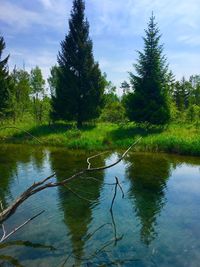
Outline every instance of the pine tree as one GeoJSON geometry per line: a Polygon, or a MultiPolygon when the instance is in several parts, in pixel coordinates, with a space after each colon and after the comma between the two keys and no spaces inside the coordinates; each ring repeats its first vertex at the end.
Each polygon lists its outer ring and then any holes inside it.
{"type": "Polygon", "coordinates": [[[9,55],[4,59],[2,59],[2,53],[5,48],[5,43],[3,37],[0,36],[0,118],[4,118],[5,117],[7,113],[7,109],[9,104],[9,92],[10,80],[8,68],[7,63],[8,63],[9,55]]]}
{"type": "Polygon", "coordinates": [[[145,30],[146,35],[143,39],[144,41],[144,52],[139,52],[139,58],[137,64],[135,64],[135,67],[137,75],[130,73],[130,81],[132,85],[134,91],[127,96],[125,102],[129,119],[138,122],[148,122],[154,124],[163,124],[167,123],[170,118],[170,112],[168,100],[167,87],[167,77],[168,69],[165,56],[163,54],[163,46],[159,44],[160,38],[159,30],[155,22],[155,18],[152,13],[147,30],[145,30]]]}
{"type": "Polygon", "coordinates": [[[78,128],[82,126],[82,122],[95,118],[99,115],[100,105],[101,107],[104,88],[104,84],[98,63],[94,62],[92,47],[92,42],[89,36],[89,25],[84,15],[85,5],[83,0],[74,0],[71,15],[69,22],[69,31],[65,38],[61,43],[61,50],[58,55],[58,76],[55,95],[52,98],[52,119],[76,120],[78,128]]]}

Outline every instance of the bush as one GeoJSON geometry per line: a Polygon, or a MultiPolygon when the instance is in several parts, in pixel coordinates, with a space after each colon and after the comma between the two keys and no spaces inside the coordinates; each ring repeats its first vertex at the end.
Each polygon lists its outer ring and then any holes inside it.
{"type": "Polygon", "coordinates": [[[196,105],[191,105],[187,110],[187,119],[191,122],[199,122],[200,118],[200,106],[196,105]]]}
{"type": "Polygon", "coordinates": [[[100,117],[100,120],[106,122],[118,123],[122,122],[126,119],[125,116],[125,110],[122,104],[123,103],[117,102],[113,102],[105,106],[100,117]]]}

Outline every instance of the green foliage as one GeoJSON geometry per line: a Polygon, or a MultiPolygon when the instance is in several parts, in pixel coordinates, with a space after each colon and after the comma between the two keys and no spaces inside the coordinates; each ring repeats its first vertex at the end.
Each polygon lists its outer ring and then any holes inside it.
{"type": "Polygon", "coordinates": [[[48,122],[50,122],[49,117],[49,116],[51,109],[51,99],[47,96],[43,95],[43,97],[41,98],[36,98],[33,103],[33,112],[34,118],[37,123],[48,122]]]}
{"type": "Polygon", "coordinates": [[[54,65],[50,70],[50,75],[47,80],[48,80],[49,88],[50,88],[51,96],[54,97],[56,96],[56,89],[58,82],[58,75],[59,67],[56,65],[54,65]]]}
{"type": "Polygon", "coordinates": [[[123,94],[127,94],[130,93],[130,85],[126,82],[128,81],[123,81],[121,84],[120,88],[123,90],[123,94]]]}
{"type": "Polygon", "coordinates": [[[109,103],[105,106],[100,117],[100,120],[105,122],[120,123],[125,121],[125,110],[121,102],[117,101],[109,103]]]}
{"type": "Polygon", "coordinates": [[[175,84],[173,96],[176,103],[176,105],[179,111],[184,111],[187,107],[188,109],[189,101],[189,97],[191,86],[191,84],[185,80],[184,76],[181,81],[177,81],[175,84]]]}
{"type": "Polygon", "coordinates": [[[162,55],[163,51],[163,46],[159,44],[160,39],[159,30],[156,25],[154,16],[152,15],[149,22],[147,31],[145,29],[146,37],[142,38],[144,39],[144,52],[139,52],[139,57],[138,62],[135,66],[136,71],[137,75],[130,73],[130,81],[132,85],[134,92],[129,94],[125,99],[125,103],[127,110],[127,114],[130,119],[137,122],[148,122],[154,124],[164,124],[168,122],[170,118],[169,102],[168,98],[167,85],[167,69],[166,60],[164,56],[162,55]]]}
{"type": "Polygon", "coordinates": [[[76,120],[78,128],[82,126],[82,122],[98,117],[103,102],[104,80],[101,74],[98,63],[94,61],[92,49],[92,42],[89,36],[89,25],[84,15],[85,5],[83,0],[74,0],[71,15],[69,22],[69,31],[65,38],[65,40],[61,42],[61,50],[58,56],[58,78],[56,84],[56,91],[52,98],[52,110],[53,108],[52,117],[53,119],[76,120]]]}
{"type": "Polygon", "coordinates": [[[189,104],[193,104],[198,105],[200,106],[200,75],[192,75],[189,80],[190,86],[191,84],[190,89],[189,100],[189,104]]]}
{"type": "Polygon", "coordinates": [[[107,76],[105,72],[103,75],[103,80],[105,89],[104,96],[104,106],[107,106],[114,102],[119,102],[119,99],[116,93],[116,86],[114,86],[112,82],[107,80],[107,76]]]}
{"type": "Polygon", "coordinates": [[[30,76],[30,80],[31,86],[33,97],[38,98],[41,93],[42,95],[44,91],[45,81],[43,78],[41,70],[37,65],[36,67],[31,70],[30,76]]]}
{"type": "Polygon", "coordinates": [[[193,104],[195,105],[190,105],[190,107],[188,108],[186,113],[188,121],[193,122],[200,122],[200,106],[193,104]]]}
{"type": "Polygon", "coordinates": [[[157,152],[159,151],[200,156],[200,130],[199,125],[181,123],[172,124],[167,127],[144,124],[128,123],[119,125],[110,123],[99,123],[95,126],[91,125],[84,125],[80,131],[71,124],[59,123],[54,126],[50,126],[46,124],[40,125],[36,125],[34,121],[29,120],[26,122],[20,122],[16,125],[22,130],[14,129],[1,129],[0,134],[0,141],[4,142],[19,143],[38,144],[37,140],[33,139],[24,132],[24,130],[29,132],[38,138],[42,144],[49,145],[63,146],[68,148],[77,149],[101,150],[108,149],[127,149],[139,136],[143,137],[141,141],[133,148],[137,151],[153,151],[157,152]]]}
{"type": "Polygon", "coordinates": [[[36,122],[41,123],[43,119],[43,115],[45,108],[45,103],[43,100],[43,99],[45,96],[45,91],[44,87],[45,85],[45,81],[43,78],[41,70],[37,65],[35,68],[31,70],[30,76],[30,80],[32,92],[32,97],[33,101],[32,104],[33,108],[32,111],[36,122]]]}
{"type": "Polygon", "coordinates": [[[7,63],[8,63],[9,56],[5,57],[7,58],[2,59],[2,55],[3,51],[5,48],[5,44],[4,40],[2,36],[0,36],[0,120],[1,120],[7,116],[9,103],[9,96],[10,80],[7,63]]]}
{"type": "Polygon", "coordinates": [[[200,75],[193,75],[187,80],[183,77],[180,81],[176,81],[174,84],[173,89],[171,95],[171,109],[172,107],[171,113],[174,113],[173,119],[176,119],[177,122],[193,123],[197,124],[199,120],[198,111],[200,107],[200,75]]]}
{"type": "Polygon", "coordinates": [[[9,109],[11,114],[14,121],[14,123],[18,117],[22,120],[25,113],[26,112],[30,109],[30,95],[31,91],[30,82],[30,76],[28,72],[24,70],[20,70],[14,69],[12,73],[11,72],[11,77],[12,85],[10,89],[9,100],[9,109]]]}

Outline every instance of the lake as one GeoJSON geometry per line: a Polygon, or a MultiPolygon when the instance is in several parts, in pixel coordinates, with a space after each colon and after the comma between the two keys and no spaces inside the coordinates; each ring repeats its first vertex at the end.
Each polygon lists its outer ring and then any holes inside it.
{"type": "MultiPolygon", "coordinates": [[[[5,222],[5,227],[8,232],[44,209],[46,211],[13,235],[6,241],[0,244],[0,266],[104,266],[124,266],[149,267],[153,266],[166,267],[199,267],[200,256],[200,158],[178,156],[174,155],[146,153],[135,153],[131,152],[122,162],[110,169],[85,175],[69,183],[67,187],[49,188],[31,197],[18,209],[14,215],[5,222]],[[124,199],[118,186],[111,214],[110,209],[115,190],[115,177],[118,177],[124,192],[124,199]]],[[[54,172],[56,176],[55,180],[60,181],[79,171],[87,166],[86,157],[93,155],[88,152],[71,151],[61,148],[46,148],[37,146],[7,145],[0,144],[0,198],[5,208],[10,203],[24,190],[34,182],[42,179],[54,172]]],[[[92,166],[100,166],[114,162],[120,154],[110,152],[92,160],[92,166]]]]}

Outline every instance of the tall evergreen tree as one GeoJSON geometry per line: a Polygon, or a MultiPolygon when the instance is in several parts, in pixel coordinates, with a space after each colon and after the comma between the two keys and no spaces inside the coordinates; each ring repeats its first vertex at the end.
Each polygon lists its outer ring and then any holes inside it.
{"type": "Polygon", "coordinates": [[[92,42],[89,36],[89,25],[87,20],[84,15],[85,5],[83,0],[74,0],[69,23],[69,31],[65,38],[61,43],[61,50],[58,55],[58,78],[56,88],[55,96],[52,97],[52,106],[53,110],[52,115],[53,119],[76,120],[78,128],[82,126],[82,122],[92,119],[98,116],[102,102],[102,98],[104,89],[104,82],[98,64],[94,61],[92,47],[92,42]]]}
{"type": "Polygon", "coordinates": [[[167,93],[167,77],[168,69],[165,56],[163,54],[163,46],[159,44],[160,38],[159,30],[155,22],[155,18],[152,13],[148,26],[147,30],[145,30],[146,36],[143,38],[144,42],[144,52],[139,52],[139,57],[138,62],[135,66],[136,71],[137,75],[130,73],[130,81],[132,85],[134,91],[128,95],[125,99],[127,110],[127,114],[131,120],[138,122],[148,122],[154,124],[165,124],[169,120],[170,116],[170,112],[167,93]]]}
{"type": "Polygon", "coordinates": [[[5,117],[9,103],[9,90],[10,80],[8,68],[7,62],[8,64],[9,55],[4,59],[2,59],[2,55],[4,48],[5,50],[5,44],[4,39],[1,35],[0,38],[0,118],[1,118],[5,117]]]}

